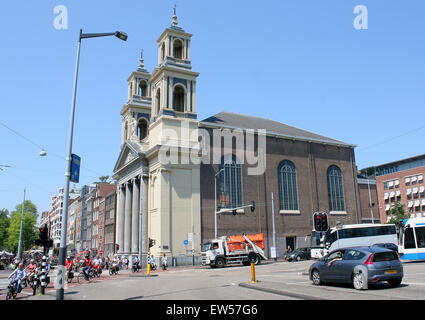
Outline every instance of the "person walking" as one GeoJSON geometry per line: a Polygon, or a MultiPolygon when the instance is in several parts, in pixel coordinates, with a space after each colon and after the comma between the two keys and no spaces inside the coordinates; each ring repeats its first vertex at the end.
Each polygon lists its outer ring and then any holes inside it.
{"type": "Polygon", "coordinates": [[[161,260],[162,269],[163,271],[167,270],[168,263],[166,254],[163,254],[162,261],[161,260]]]}

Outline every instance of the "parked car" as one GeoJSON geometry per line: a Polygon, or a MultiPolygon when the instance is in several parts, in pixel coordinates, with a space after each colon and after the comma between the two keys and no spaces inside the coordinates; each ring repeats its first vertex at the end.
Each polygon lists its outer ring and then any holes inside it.
{"type": "Polygon", "coordinates": [[[385,248],[393,251],[398,253],[398,246],[393,243],[378,243],[373,245],[374,246],[385,248]]]}
{"type": "Polygon", "coordinates": [[[328,250],[326,248],[322,247],[311,247],[310,250],[310,257],[313,259],[320,259],[324,257],[328,252],[328,250]]]}
{"type": "Polygon", "coordinates": [[[291,252],[286,253],[284,257],[286,261],[294,261],[309,260],[311,257],[310,248],[306,248],[308,247],[304,248],[298,248],[291,252]]]}
{"type": "Polygon", "coordinates": [[[391,287],[396,287],[401,284],[403,276],[403,267],[396,252],[376,246],[369,247],[357,247],[338,249],[331,252],[319,261],[311,265],[309,271],[310,278],[314,285],[320,285],[327,282],[333,282],[352,283],[355,289],[368,289],[368,284],[383,281],[387,281],[391,287]]]}

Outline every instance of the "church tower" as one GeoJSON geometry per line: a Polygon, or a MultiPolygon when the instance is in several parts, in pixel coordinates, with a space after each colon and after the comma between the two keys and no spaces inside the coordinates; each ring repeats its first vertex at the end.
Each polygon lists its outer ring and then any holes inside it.
{"type": "Polygon", "coordinates": [[[149,237],[155,240],[156,245],[150,249],[156,255],[187,256],[188,252],[194,248],[194,256],[200,256],[200,214],[200,165],[192,163],[189,159],[190,152],[196,152],[198,145],[198,123],[196,109],[196,81],[199,74],[192,71],[190,55],[191,34],[184,31],[178,24],[175,8],[171,26],[165,29],[157,40],[158,50],[158,65],[154,70],[150,79],[152,99],[151,124],[149,130],[149,151],[147,155],[149,163],[149,237]],[[169,162],[163,160],[165,149],[175,153],[176,158],[171,157],[169,162]],[[188,238],[193,239],[192,243],[185,244],[188,238]]]}
{"type": "Polygon", "coordinates": [[[158,48],[158,65],[153,72],[151,80],[152,86],[153,105],[152,114],[153,118],[157,119],[163,115],[173,116],[183,118],[196,119],[196,78],[200,74],[192,71],[190,56],[190,43],[192,35],[185,32],[182,28],[178,26],[177,17],[174,11],[172,26],[166,29],[157,40],[158,48]]]}
{"type": "Polygon", "coordinates": [[[148,254],[159,257],[165,254],[176,259],[178,264],[192,263],[192,251],[195,258],[200,257],[201,239],[200,178],[200,164],[190,161],[190,154],[198,154],[198,123],[196,109],[196,80],[199,74],[192,71],[190,55],[191,34],[184,31],[178,24],[175,8],[171,26],[165,29],[157,41],[158,51],[158,63],[151,75],[145,68],[142,55],[139,67],[128,77],[128,98],[121,110],[122,126],[121,151],[114,168],[114,177],[117,181],[116,243],[119,249],[116,254],[131,256],[139,254],[144,265],[148,254]],[[164,156],[171,153],[177,156],[169,159],[164,161],[164,156]]]}
{"type": "Polygon", "coordinates": [[[139,66],[136,71],[132,72],[128,79],[128,95],[127,102],[123,107],[121,111],[122,121],[122,131],[121,146],[127,141],[145,143],[149,132],[149,125],[151,118],[151,104],[152,100],[151,95],[150,82],[151,74],[144,68],[143,50],[142,52],[139,66]]]}

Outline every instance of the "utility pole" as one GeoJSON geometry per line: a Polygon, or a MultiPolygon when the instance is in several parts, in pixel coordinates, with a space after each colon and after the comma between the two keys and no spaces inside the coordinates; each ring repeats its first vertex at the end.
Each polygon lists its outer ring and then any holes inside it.
{"type": "Polygon", "coordinates": [[[22,207],[21,220],[20,226],[20,230],[18,246],[18,253],[17,255],[20,260],[22,259],[22,238],[24,214],[25,201],[25,197],[26,191],[24,188],[24,195],[22,207]]]}
{"type": "Polygon", "coordinates": [[[272,255],[274,255],[274,260],[277,261],[277,255],[276,240],[275,223],[275,218],[274,201],[274,196],[273,192],[271,192],[271,196],[272,214],[272,219],[273,237],[273,248],[274,252],[272,252],[272,255]]]}

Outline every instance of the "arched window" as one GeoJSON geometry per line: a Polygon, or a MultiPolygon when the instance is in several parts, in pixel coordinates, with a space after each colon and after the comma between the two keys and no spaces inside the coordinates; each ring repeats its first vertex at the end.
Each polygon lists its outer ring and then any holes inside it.
{"type": "Polygon", "coordinates": [[[185,108],[185,90],[183,86],[179,85],[178,85],[174,88],[173,97],[173,108],[175,111],[184,112],[185,108]]]}
{"type": "Polygon", "coordinates": [[[183,59],[183,44],[181,40],[177,39],[173,42],[173,57],[179,59],[183,59]]]}
{"type": "Polygon", "coordinates": [[[142,141],[146,136],[147,138],[148,132],[148,123],[146,119],[141,119],[138,121],[137,134],[138,136],[140,141],[142,141]]]}
{"type": "Polygon", "coordinates": [[[160,110],[161,94],[160,89],[157,89],[155,98],[155,102],[156,114],[158,115],[160,110]]]}
{"type": "Polygon", "coordinates": [[[342,172],[337,166],[333,165],[328,168],[327,175],[328,192],[329,202],[329,207],[330,211],[345,211],[345,205],[343,187],[343,183],[342,172]]]}
{"type": "Polygon", "coordinates": [[[138,95],[142,97],[146,97],[147,95],[147,82],[145,80],[141,80],[139,83],[139,90],[138,95]]]}
{"type": "Polygon", "coordinates": [[[223,156],[220,167],[221,172],[219,176],[220,180],[218,190],[218,208],[231,208],[240,207],[243,205],[242,192],[242,174],[241,165],[236,162],[236,157],[232,156],[230,159],[223,156]]]}
{"type": "Polygon", "coordinates": [[[278,182],[279,186],[280,206],[280,210],[299,210],[298,198],[297,181],[297,174],[295,166],[291,161],[285,160],[279,164],[278,169],[278,182]]]}

